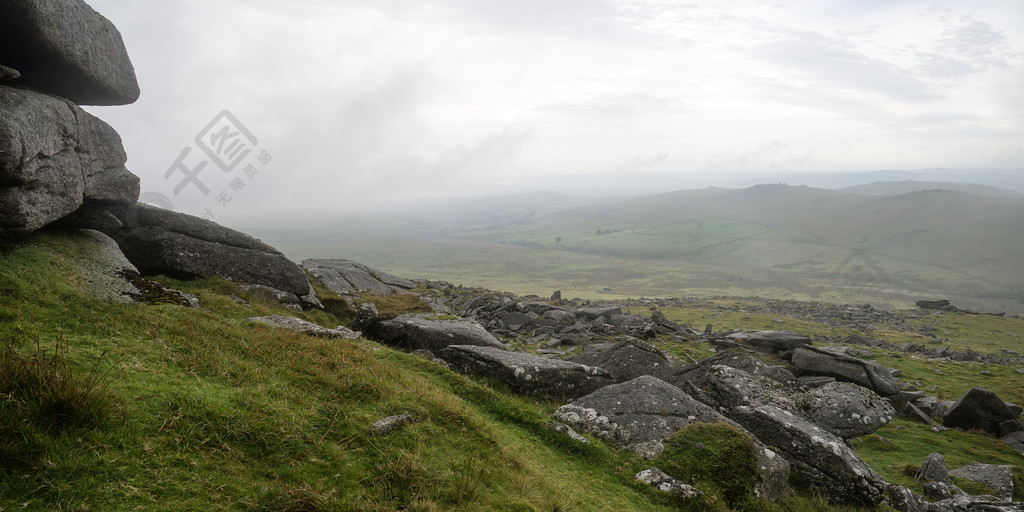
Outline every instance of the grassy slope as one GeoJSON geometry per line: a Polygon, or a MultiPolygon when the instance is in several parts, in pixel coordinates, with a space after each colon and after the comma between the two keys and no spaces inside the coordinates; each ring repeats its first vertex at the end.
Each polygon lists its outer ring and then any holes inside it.
{"type": "MultiPolygon", "coordinates": [[[[206,309],[199,311],[172,306],[111,305],[81,296],[66,259],[76,250],[59,237],[44,235],[20,243],[0,242],[0,338],[29,353],[36,338],[44,348],[58,335],[70,343],[72,364],[84,372],[106,351],[101,367],[113,372],[112,390],[116,405],[97,429],[75,428],[54,432],[28,431],[22,464],[6,458],[0,471],[0,510],[393,510],[400,507],[417,510],[723,510],[722,500],[717,494],[696,502],[675,502],[632,481],[632,475],[650,464],[599,443],[580,448],[544,428],[555,405],[520,398],[450,372],[432,363],[364,341],[344,342],[321,340],[243,323],[247,316],[290,313],[246,293],[221,280],[170,283],[200,297],[206,309]],[[369,435],[368,425],[382,416],[410,412],[417,419],[401,431],[386,437],[369,435]],[[234,294],[249,302],[249,309],[231,299],[234,294]]],[[[930,431],[896,425],[882,432],[897,448],[869,436],[857,446],[862,455],[886,476],[906,484],[907,465],[920,460],[938,440],[930,431]]],[[[1017,461],[1017,455],[972,433],[946,451],[947,460],[1017,461]],[[980,445],[975,455],[956,458],[965,445],[980,445]]],[[[776,505],[776,510],[834,510],[821,501],[799,496],[776,505]]],[[[327,327],[341,321],[325,312],[300,315],[327,327]]],[[[727,321],[716,316],[717,324],[755,322],[766,327],[775,319],[732,317],[727,321]]],[[[821,327],[786,318],[787,327],[808,332],[821,327]]],[[[707,350],[686,346],[672,349],[698,356],[707,350]]],[[[682,312],[665,312],[683,321],[682,312]]]]}
{"type": "MultiPolygon", "coordinates": [[[[55,236],[36,236],[23,246],[4,242],[0,254],[0,339],[13,342],[21,353],[30,352],[37,337],[45,349],[58,335],[69,342],[72,364],[84,372],[105,351],[102,367],[113,372],[114,410],[98,428],[31,433],[22,466],[7,458],[0,474],[0,510],[300,510],[491,509],[518,510],[664,510],[668,501],[630,480],[643,462],[599,445],[580,449],[545,429],[553,404],[540,404],[498,392],[418,358],[386,349],[367,341],[347,342],[327,341],[244,324],[246,316],[287,312],[219,280],[171,284],[198,295],[206,308],[201,311],[172,306],[110,305],[80,295],[65,258],[76,249],[55,236]],[[382,416],[412,412],[417,421],[388,438],[368,435],[368,425],[382,416]],[[239,294],[252,305],[247,309],[229,298],[239,294]]],[[[323,312],[301,315],[327,326],[338,321],[323,312]]]]}

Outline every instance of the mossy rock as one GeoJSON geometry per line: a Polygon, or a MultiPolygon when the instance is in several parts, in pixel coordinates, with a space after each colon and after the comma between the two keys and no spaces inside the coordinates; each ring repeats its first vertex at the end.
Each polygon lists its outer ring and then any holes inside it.
{"type": "Polygon", "coordinates": [[[695,422],[675,433],[665,442],[665,449],[654,461],[656,466],[675,478],[706,490],[712,487],[718,490],[730,505],[744,501],[753,495],[753,488],[759,477],[756,465],[756,452],[750,437],[739,428],[723,423],[712,424],[695,422]]]}

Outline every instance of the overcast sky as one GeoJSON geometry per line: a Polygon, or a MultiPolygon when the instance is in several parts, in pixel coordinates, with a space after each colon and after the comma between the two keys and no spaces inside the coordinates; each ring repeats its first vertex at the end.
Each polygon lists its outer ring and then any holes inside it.
{"type": "Polygon", "coordinates": [[[142,178],[144,192],[164,194],[178,211],[209,209],[212,216],[252,208],[373,206],[414,197],[547,188],[545,176],[600,173],[618,176],[664,174],[689,179],[696,186],[738,173],[763,175],[767,182],[780,173],[929,168],[1024,168],[1024,3],[1016,0],[776,0],[772,1],[556,0],[168,0],[154,1],[86,0],[120,28],[136,69],[143,95],[135,105],[89,109],[119,129],[129,155],[129,168],[142,178]],[[193,148],[182,162],[193,168],[205,158],[194,137],[225,109],[258,140],[243,164],[228,173],[211,164],[196,175],[210,194],[187,182],[181,172],[166,174],[187,146],[193,148]]]}

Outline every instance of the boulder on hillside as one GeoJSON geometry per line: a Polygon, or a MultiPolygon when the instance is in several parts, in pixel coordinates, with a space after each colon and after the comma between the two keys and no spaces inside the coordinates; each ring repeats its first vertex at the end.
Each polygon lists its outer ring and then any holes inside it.
{"type": "Polygon", "coordinates": [[[756,348],[760,351],[766,353],[780,354],[792,351],[798,347],[805,346],[810,346],[812,342],[809,337],[797,333],[786,331],[752,331],[735,333],[727,336],[728,339],[748,344],[756,348]]]}
{"type": "Polygon", "coordinates": [[[1021,430],[1016,420],[1017,416],[1011,411],[1010,407],[993,392],[981,387],[974,387],[962,396],[943,418],[943,425],[949,428],[959,428],[965,430],[976,429],[985,431],[999,437],[1021,430]]]}
{"type": "Polygon", "coordinates": [[[112,234],[127,257],[146,275],[162,274],[185,279],[219,276],[239,284],[259,284],[304,297],[311,295],[312,289],[302,269],[272,247],[248,235],[200,218],[138,203],[124,213],[124,227],[112,234]]]}
{"type": "Polygon", "coordinates": [[[770,406],[738,407],[733,410],[730,416],[765,444],[777,448],[791,465],[813,489],[837,503],[850,503],[872,506],[881,502],[885,496],[886,482],[866,464],[838,437],[823,430],[804,419],[776,407],[770,406]]]}
{"type": "Polygon", "coordinates": [[[357,295],[363,293],[370,293],[378,295],[388,295],[410,290],[416,287],[414,282],[380,271],[368,267],[353,261],[341,259],[307,259],[302,262],[302,267],[306,269],[328,289],[342,295],[357,295]]]}
{"type": "Polygon", "coordinates": [[[777,381],[761,376],[753,376],[742,370],[722,365],[712,365],[701,378],[702,401],[707,400],[706,404],[727,411],[739,406],[756,405],[772,405],[790,411],[796,411],[796,405],[793,400],[794,389],[777,381]]]}
{"type": "MultiPolygon", "coordinates": [[[[670,384],[651,376],[642,376],[627,382],[608,386],[557,409],[554,415],[561,421],[649,459],[657,457],[664,449],[664,441],[675,432],[684,428],[692,422],[737,424],[670,384]]],[[[751,436],[755,449],[756,462],[759,472],[759,480],[754,486],[754,494],[766,500],[789,496],[792,492],[788,485],[789,464],[751,436]]]]}
{"type": "Polygon", "coordinates": [[[949,476],[944,457],[936,451],[927,456],[915,476],[916,481],[949,483],[949,476]]]}
{"type": "Polygon", "coordinates": [[[736,349],[724,352],[677,370],[671,382],[681,387],[685,381],[690,381],[699,387],[706,386],[706,374],[709,368],[716,365],[722,365],[741,370],[752,376],[766,377],[790,386],[801,387],[794,375],[783,367],[768,365],[746,352],[736,349]]]}
{"type": "Polygon", "coordinates": [[[617,382],[625,382],[643,375],[650,375],[663,380],[670,379],[674,371],[666,354],[655,346],[637,339],[626,339],[608,350],[581,354],[570,359],[571,361],[586,365],[599,367],[609,371],[613,375],[617,382]]]}
{"type": "Polygon", "coordinates": [[[975,463],[948,471],[949,476],[961,478],[975,482],[981,483],[992,489],[996,497],[1007,500],[1011,499],[1014,491],[1013,476],[1011,470],[1011,466],[975,463]]]}
{"type": "Polygon", "coordinates": [[[835,382],[808,391],[799,395],[795,398],[797,409],[802,416],[824,430],[844,439],[849,439],[866,435],[888,424],[896,416],[896,411],[889,402],[875,393],[859,385],[846,382],[835,382]]]}
{"type": "Polygon", "coordinates": [[[83,105],[122,105],[132,103],[138,99],[140,92],[135,73],[119,32],[113,24],[81,0],[10,0],[4,3],[0,20],[0,62],[18,71],[20,75],[13,83],[64,97],[83,105]]]}
{"type": "Polygon", "coordinates": [[[574,310],[576,317],[592,321],[602,317],[606,319],[610,318],[614,315],[621,315],[622,311],[621,307],[616,305],[595,305],[574,310]]]}
{"type": "Polygon", "coordinates": [[[471,319],[441,316],[434,314],[405,314],[392,319],[370,323],[366,328],[367,334],[375,340],[388,345],[410,351],[424,349],[437,353],[448,346],[455,345],[470,345],[488,347],[504,350],[504,345],[477,322],[471,319]]]}
{"type": "Polygon", "coordinates": [[[546,400],[561,400],[583,396],[615,382],[612,376],[605,370],[566,361],[546,358],[529,354],[508,351],[500,348],[469,345],[452,345],[440,351],[440,357],[450,364],[454,370],[464,374],[489,377],[501,381],[517,392],[546,400]]]}
{"type": "Polygon", "coordinates": [[[273,316],[255,317],[249,317],[246,322],[257,323],[289,331],[297,332],[311,336],[334,339],[345,339],[352,340],[360,337],[361,333],[339,326],[333,329],[322,327],[311,322],[299,318],[286,316],[272,315],[273,316]]]}
{"type": "Polygon", "coordinates": [[[128,207],[139,198],[139,179],[125,168],[126,156],[119,136],[110,126],[66,100],[32,91],[0,86],[0,232],[30,232],[74,213],[86,203],[102,206],[128,207]]]}
{"type": "Polygon", "coordinates": [[[845,355],[834,353],[823,349],[812,347],[799,347],[793,351],[791,363],[796,367],[807,373],[832,377],[842,381],[852,382],[867,388],[884,397],[895,395],[901,391],[897,381],[888,369],[876,363],[845,355]]]}

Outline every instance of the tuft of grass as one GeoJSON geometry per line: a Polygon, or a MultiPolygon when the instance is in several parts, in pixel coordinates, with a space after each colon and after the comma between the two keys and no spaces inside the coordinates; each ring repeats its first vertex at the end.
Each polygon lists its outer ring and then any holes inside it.
{"type": "Polygon", "coordinates": [[[68,357],[70,347],[68,341],[62,337],[58,337],[54,344],[52,353],[48,354],[37,338],[34,351],[26,355],[17,350],[13,340],[8,341],[0,352],[0,396],[4,396],[7,404],[4,411],[15,417],[20,416],[45,432],[53,432],[78,427],[92,427],[98,425],[109,415],[115,400],[109,389],[112,377],[111,372],[101,370],[100,365],[105,354],[101,354],[86,373],[80,375],[68,357]]]}

